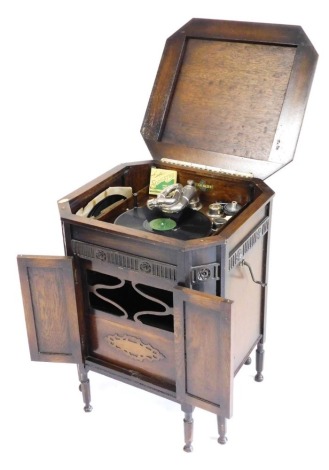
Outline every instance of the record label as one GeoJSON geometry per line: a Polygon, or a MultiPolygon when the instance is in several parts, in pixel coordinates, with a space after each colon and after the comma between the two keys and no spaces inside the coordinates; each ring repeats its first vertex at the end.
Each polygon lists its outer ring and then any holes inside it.
{"type": "Polygon", "coordinates": [[[149,222],[148,223],[151,229],[157,231],[164,231],[171,230],[175,228],[177,224],[176,223],[173,219],[167,218],[157,218],[155,219],[154,219],[149,222]]]}

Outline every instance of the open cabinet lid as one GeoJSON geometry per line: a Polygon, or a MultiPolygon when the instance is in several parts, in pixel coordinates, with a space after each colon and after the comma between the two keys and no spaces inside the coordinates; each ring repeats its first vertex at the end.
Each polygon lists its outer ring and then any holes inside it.
{"type": "Polygon", "coordinates": [[[293,160],[317,60],[317,52],[300,26],[199,19],[193,19],[167,39],[142,126],[141,133],[154,159],[159,160],[164,158],[246,173],[262,179],[266,178],[293,160]]]}

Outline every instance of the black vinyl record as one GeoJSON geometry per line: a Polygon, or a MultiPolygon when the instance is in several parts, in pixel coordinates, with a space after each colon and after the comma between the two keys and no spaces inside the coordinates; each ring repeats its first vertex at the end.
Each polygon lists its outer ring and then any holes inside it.
{"type": "Polygon", "coordinates": [[[87,216],[88,218],[95,217],[99,216],[103,210],[118,201],[126,198],[125,196],[117,194],[113,194],[106,197],[97,203],[91,210],[87,216]]]}
{"type": "Polygon", "coordinates": [[[211,222],[209,218],[202,213],[188,208],[184,209],[180,214],[166,214],[157,209],[151,210],[145,206],[132,209],[122,214],[115,220],[115,224],[144,231],[153,233],[164,236],[182,240],[190,240],[209,236],[211,232],[211,222]]]}

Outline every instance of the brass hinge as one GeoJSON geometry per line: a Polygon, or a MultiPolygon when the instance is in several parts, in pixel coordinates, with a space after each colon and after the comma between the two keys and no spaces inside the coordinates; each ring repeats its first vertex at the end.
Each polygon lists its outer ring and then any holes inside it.
{"type": "Polygon", "coordinates": [[[73,271],[74,281],[75,285],[78,285],[79,284],[78,277],[78,273],[76,268],[74,268],[73,271]]]}
{"type": "Polygon", "coordinates": [[[171,164],[184,167],[186,168],[209,171],[213,173],[216,173],[231,176],[237,176],[250,179],[255,176],[251,173],[240,172],[235,170],[229,170],[215,167],[211,166],[188,162],[184,161],[178,161],[173,159],[163,158],[161,160],[162,163],[171,164]]]}

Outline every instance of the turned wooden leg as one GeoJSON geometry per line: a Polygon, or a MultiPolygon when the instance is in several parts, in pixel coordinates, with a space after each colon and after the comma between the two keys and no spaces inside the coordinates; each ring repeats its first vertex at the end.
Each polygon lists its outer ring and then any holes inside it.
{"type": "Polygon", "coordinates": [[[256,353],[256,372],[255,381],[260,382],[262,382],[264,377],[262,373],[263,369],[264,361],[264,346],[263,342],[260,341],[257,346],[256,353]]]}
{"type": "Polygon", "coordinates": [[[184,432],[185,444],[183,450],[186,452],[192,452],[193,448],[192,446],[193,436],[193,416],[192,416],[194,408],[193,406],[185,404],[182,404],[181,407],[182,411],[185,413],[184,422],[184,432]]]}
{"type": "Polygon", "coordinates": [[[85,368],[82,364],[78,364],[78,372],[80,383],[79,389],[82,393],[83,400],[85,405],[84,408],[84,412],[88,412],[92,411],[92,407],[90,403],[91,402],[90,385],[88,377],[88,374],[85,368]]]}
{"type": "Polygon", "coordinates": [[[226,432],[227,434],[227,429],[226,418],[220,415],[217,415],[218,429],[218,435],[219,433],[218,442],[221,444],[225,444],[227,441],[226,432]]]}

